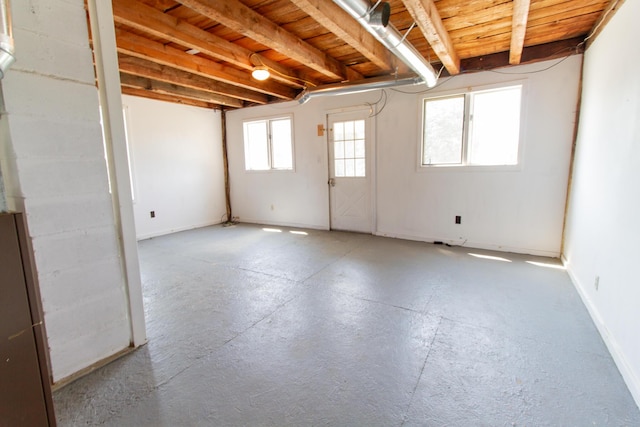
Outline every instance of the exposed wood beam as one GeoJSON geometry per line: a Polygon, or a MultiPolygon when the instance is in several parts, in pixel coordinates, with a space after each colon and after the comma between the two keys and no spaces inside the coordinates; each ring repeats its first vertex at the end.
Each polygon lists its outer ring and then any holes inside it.
{"type": "Polygon", "coordinates": [[[169,83],[154,80],[143,77],[131,75],[121,72],[120,75],[121,86],[137,88],[166,95],[177,96],[184,98],[188,98],[220,105],[237,108],[241,108],[244,104],[239,100],[225,96],[212,93],[184,87],[169,83]]]}
{"type": "Polygon", "coordinates": [[[512,65],[516,65],[520,63],[523,49],[527,26],[530,4],[530,0],[513,0],[512,30],[511,35],[510,50],[509,63],[512,65]]]}
{"type": "Polygon", "coordinates": [[[188,54],[179,50],[128,32],[121,29],[116,29],[117,48],[119,52],[144,59],[216,80],[286,99],[293,99],[297,93],[291,88],[272,81],[259,82],[252,80],[249,74],[231,67],[203,58],[188,54]]]}
{"type": "Polygon", "coordinates": [[[439,13],[433,0],[402,0],[405,6],[440,60],[450,74],[453,75],[460,73],[460,59],[454,47],[450,36],[448,32],[445,28],[439,13]]]}
{"type": "Polygon", "coordinates": [[[214,80],[142,59],[122,54],[118,54],[119,70],[130,74],[175,84],[190,88],[228,96],[253,103],[264,104],[268,103],[269,99],[266,95],[214,80]]]}
{"type": "Polygon", "coordinates": [[[319,84],[308,75],[296,72],[276,62],[199,28],[187,22],[162,12],[154,8],[141,3],[122,0],[113,0],[114,21],[116,22],[160,38],[165,39],[192,49],[195,49],[205,54],[250,71],[255,67],[250,58],[254,55],[256,60],[274,70],[272,78],[300,88],[304,86],[303,81],[309,81],[315,85],[319,84]]]}
{"type": "Polygon", "coordinates": [[[595,39],[610,20],[615,14],[625,1],[626,0],[610,0],[610,2],[596,22],[590,32],[585,41],[587,41],[587,49],[595,39]]]}
{"type": "Polygon", "coordinates": [[[183,98],[173,95],[170,96],[137,88],[122,86],[121,90],[123,94],[133,96],[146,98],[175,103],[183,105],[189,105],[198,107],[211,109],[220,108],[218,105],[187,98],[183,98]]]}
{"type": "Polygon", "coordinates": [[[337,60],[285,30],[275,23],[269,20],[237,0],[176,0],[180,3],[209,18],[218,22],[227,27],[283,54],[333,79],[345,80],[357,80],[364,77],[357,72],[345,66],[337,60]]]}
{"type": "MultiPolygon", "coordinates": [[[[532,63],[565,57],[571,55],[582,53],[584,51],[583,42],[584,37],[576,37],[572,38],[523,48],[521,64],[532,63]]],[[[505,51],[497,53],[474,57],[461,60],[461,71],[465,73],[495,69],[509,66],[509,51],[505,51]]],[[[448,72],[444,71],[442,77],[449,76],[448,72]]]]}
{"type": "Polygon", "coordinates": [[[388,71],[393,68],[392,57],[388,50],[376,39],[360,25],[356,25],[352,17],[340,7],[332,2],[317,0],[290,0],[297,6],[325,28],[361,53],[377,66],[383,70],[388,71]]]}

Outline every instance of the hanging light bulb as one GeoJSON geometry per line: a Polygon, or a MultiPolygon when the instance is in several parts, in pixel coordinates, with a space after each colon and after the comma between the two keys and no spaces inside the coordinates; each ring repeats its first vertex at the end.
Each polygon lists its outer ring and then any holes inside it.
{"type": "Polygon", "coordinates": [[[267,79],[270,77],[270,73],[266,66],[256,66],[252,72],[252,77],[257,80],[262,81],[267,79]]]}

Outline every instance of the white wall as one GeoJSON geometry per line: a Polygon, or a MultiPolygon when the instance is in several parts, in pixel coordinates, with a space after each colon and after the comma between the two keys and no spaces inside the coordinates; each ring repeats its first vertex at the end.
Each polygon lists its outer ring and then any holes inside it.
{"type": "Polygon", "coordinates": [[[106,170],[99,115],[99,105],[83,0],[32,0],[12,2],[13,22],[17,60],[2,82],[6,111],[1,124],[2,165],[9,208],[25,211],[32,240],[41,294],[54,382],[130,346],[130,328],[123,276],[106,170]]]}
{"type": "Polygon", "coordinates": [[[564,257],[571,276],[612,354],[636,401],[640,406],[640,285],[637,268],[640,252],[636,237],[640,235],[640,200],[638,196],[640,179],[640,80],[637,73],[640,68],[640,49],[629,47],[629,40],[635,40],[640,34],[636,19],[640,14],[640,1],[626,1],[587,51],[585,57],[582,103],[572,188],[567,223],[564,257]],[[600,283],[596,291],[595,284],[597,276],[600,283]]]}
{"type": "MultiPolygon", "coordinates": [[[[576,109],[581,56],[572,56],[561,62],[557,60],[506,69],[508,75],[486,72],[457,76],[429,93],[441,94],[456,90],[519,80],[525,80],[525,110],[522,165],[514,169],[433,168],[427,171],[418,167],[421,112],[420,95],[410,95],[387,89],[388,100],[384,109],[376,118],[377,190],[375,194],[377,209],[376,234],[428,241],[438,240],[470,246],[559,257],[569,164],[576,109]],[[462,225],[456,225],[453,218],[462,215],[462,225]],[[522,74],[542,70],[556,64],[548,70],[540,73],[522,74]]],[[[242,221],[324,228],[329,228],[326,137],[316,137],[316,125],[325,123],[327,110],[375,103],[380,97],[380,91],[315,99],[302,106],[292,103],[258,107],[229,112],[228,117],[229,152],[233,214],[242,221]],[[296,172],[244,172],[242,120],[294,113],[296,172]]],[[[403,87],[404,91],[419,91],[418,87],[403,87]]]]}
{"type": "Polygon", "coordinates": [[[221,114],[212,110],[128,96],[123,96],[123,102],[127,111],[127,125],[132,162],[135,199],[134,208],[137,237],[141,239],[193,228],[219,223],[226,220],[226,208],[224,192],[224,172],[222,156],[221,114]],[[150,218],[150,211],[155,211],[155,218],[150,218]]]}

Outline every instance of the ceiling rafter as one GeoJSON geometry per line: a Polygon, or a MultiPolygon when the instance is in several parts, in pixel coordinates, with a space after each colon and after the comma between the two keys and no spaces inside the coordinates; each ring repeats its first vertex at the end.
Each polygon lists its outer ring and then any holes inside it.
{"type": "Polygon", "coordinates": [[[392,55],[384,46],[360,25],[356,25],[352,17],[335,3],[319,0],[290,0],[297,6],[325,28],[361,53],[378,67],[385,71],[389,71],[393,69],[392,55]]]}
{"type": "Polygon", "coordinates": [[[443,23],[439,13],[433,0],[402,0],[405,6],[440,60],[450,74],[453,75],[460,73],[460,59],[454,47],[450,36],[443,23]]]}
{"type": "Polygon", "coordinates": [[[218,63],[207,59],[188,54],[172,47],[156,42],[120,29],[116,28],[116,44],[119,52],[165,65],[202,76],[285,99],[293,99],[297,93],[291,88],[272,81],[258,82],[251,79],[248,73],[218,63]]]}
{"type": "Polygon", "coordinates": [[[227,96],[252,103],[263,104],[268,103],[269,99],[266,95],[201,76],[153,62],[139,58],[130,56],[120,53],[118,56],[119,66],[120,70],[126,73],[191,88],[227,96]]]}
{"type": "Polygon", "coordinates": [[[154,80],[148,78],[127,74],[120,71],[120,77],[121,85],[141,89],[166,95],[174,95],[183,98],[188,98],[206,102],[218,105],[236,108],[241,108],[243,105],[240,100],[226,96],[191,88],[185,87],[170,83],[154,80]]]}
{"type": "Polygon", "coordinates": [[[202,108],[213,109],[220,108],[219,105],[188,98],[184,98],[174,95],[167,95],[127,86],[121,86],[122,94],[168,102],[184,105],[188,105],[202,108]]]}
{"type": "MultiPolygon", "coordinates": [[[[122,86],[123,93],[211,108],[237,108],[295,99],[304,87],[367,79],[409,71],[408,67],[391,54],[375,36],[367,32],[345,11],[331,0],[112,0],[121,73],[145,79],[126,77],[128,84],[137,83],[138,87],[122,86]],[[251,71],[263,64],[272,72],[265,82],[253,79],[251,71]],[[224,107],[214,101],[224,102],[235,107],[224,107]],[[225,101],[214,94],[234,98],[225,101]]],[[[420,31],[408,32],[405,36],[417,50],[445,75],[519,64],[576,53],[589,44],[624,0],[383,0],[392,3],[391,23],[404,33],[414,22],[422,27],[420,31]]]]}
{"type": "Polygon", "coordinates": [[[510,47],[509,63],[512,65],[516,65],[520,63],[523,51],[528,19],[530,4],[530,0],[513,0],[513,8],[512,27],[510,47]]]}
{"type": "Polygon", "coordinates": [[[358,80],[364,78],[361,74],[345,65],[264,17],[237,0],[176,0],[181,4],[235,31],[285,55],[333,79],[342,80],[358,80]]]}
{"type": "Polygon", "coordinates": [[[162,12],[145,4],[123,0],[113,0],[114,21],[157,37],[165,39],[192,49],[195,49],[205,54],[249,71],[256,67],[251,60],[252,55],[260,63],[275,71],[273,78],[287,84],[300,88],[305,87],[300,81],[309,81],[315,85],[319,84],[308,75],[294,71],[276,62],[199,28],[187,22],[162,12]]]}

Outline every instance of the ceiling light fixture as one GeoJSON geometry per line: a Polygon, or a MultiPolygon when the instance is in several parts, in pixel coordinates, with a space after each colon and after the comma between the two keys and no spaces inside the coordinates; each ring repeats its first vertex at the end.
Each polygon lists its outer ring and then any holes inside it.
{"type": "Polygon", "coordinates": [[[267,67],[265,66],[256,66],[251,73],[253,78],[260,81],[264,81],[270,77],[270,73],[267,67]]]}

